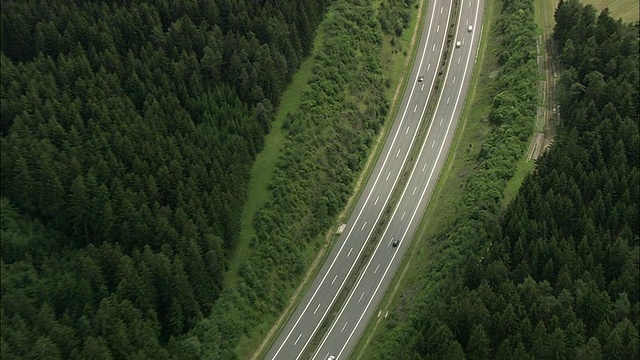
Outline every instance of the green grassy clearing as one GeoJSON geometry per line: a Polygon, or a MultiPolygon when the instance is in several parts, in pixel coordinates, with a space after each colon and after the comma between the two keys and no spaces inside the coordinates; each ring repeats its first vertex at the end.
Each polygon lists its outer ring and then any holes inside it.
{"type": "MultiPolygon", "coordinates": [[[[240,265],[249,258],[251,252],[250,241],[255,234],[255,229],[253,221],[258,210],[266,204],[270,197],[268,186],[272,178],[285,142],[286,132],[281,128],[287,115],[295,113],[301,104],[303,94],[311,77],[314,63],[313,56],[317,51],[318,44],[322,43],[324,36],[319,27],[314,40],[314,46],[310,55],[302,63],[284,92],[270,132],[265,137],[265,146],[257,156],[250,173],[250,180],[247,193],[247,197],[241,219],[241,230],[239,240],[234,256],[229,265],[229,270],[225,276],[225,286],[232,285],[237,282],[237,272],[240,265]]],[[[332,16],[329,12],[326,17],[332,16]]]]}
{"type": "MultiPolygon", "coordinates": [[[[239,241],[225,278],[225,286],[233,287],[238,282],[238,271],[241,265],[250,258],[252,251],[250,244],[255,232],[253,221],[256,214],[266,203],[270,198],[268,186],[273,176],[277,162],[282,152],[285,141],[286,133],[281,127],[287,115],[295,112],[301,104],[303,93],[312,74],[313,56],[309,56],[301,64],[284,93],[270,132],[265,138],[265,145],[262,151],[258,154],[252,167],[246,202],[243,208],[239,241]]],[[[252,334],[242,336],[235,351],[239,359],[249,359],[276,319],[272,317],[262,319],[261,325],[255,327],[252,334]]],[[[309,246],[304,258],[310,258],[311,249],[317,250],[318,246],[309,246]]],[[[320,43],[321,34],[317,34],[315,44],[320,43]]],[[[287,285],[288,291],[293,293],[294,285],[287,285]]],[[[318,245],[319,241],[313,242],[318,245]]]]}
{"type": "MultiPolygon", "coordinates": [[[[256,213],[270,198],[268,186],[272,178],[285,141],[286,133],[282,128],[284,120],[288,114],[293,114],[300,106],[302,99],[302,95],[312,74],[313,62],[313,54],[317,52],[317,45],[322,43],[324,35],[318,28],[311,53],[301,64],[284,93],[269,134],[265,135],[265,146],[257,156],[250,173],[250,180],[247,193],[247,197],[241,219],[241,230],[238,244],[233,258],[230,262],[228,271],[225,277],[225,287],[237,283],[237,272],[240,265],[249,258],[251,252],[250,241],[255,234],[255,229],[253,222],[256,213]]],[[[327,13],[327,17],[332,15],[327,13]]]]}
{"type": "Polygon", "coordinates": [[[437,252],[446,254],[446,248],[435,248],[439,245],[432,244],[426,239],[430,239],[452,224],[456,211],[455,207],[462,195],[464,184],[468,176],[474,169],[478,152],[490,131],[490,127],[486,119],[491,107],[491,100],[490,88],[482,85],[489,83],[496,75],[498,67],[495,52],[499,39],[489,36],[495,16],[499,11],[498,5],[493,1],[488,1],[485,10],[482,41],[478,57],[478,63],[473,75],[472,83],[464,111],[444,168],[426,211],[417,233],[398,271],[399,276],[395,276],[379,307],[381,316],[369,324],[353,354],[355,359],[367,359],[372,357],[375,347],[369,346],[377,331],[383,330],[384,313],[395,307],[398,294],[413,287],[424,274],[424,264],[432,260],[432,253],[437,252]]]}
{"type": "Polygon", "coordinates": [[[540,1],[536,1],[534,5],[535,15],[535,20],[538,26],[538,34],[542,35],[544,31],[547,31],[550,36],[553,31],[555,24],[554,14],[559,0],[542,0],[540,1]]]}
{"type": "Polygon", "coordinates": [[[518,191],[527,175],[529,175],[535,168],[535,161],[527,161],[527,157],[526,155],[518,161],[515,172],[514,176],[507,182],[504,192],[503,199],[502,203],[503,207],[507,206],[515,197],[517,195],[518,191]]]}
{"type": "MultiPolygon", "coordinates": [[[[277,162],[282,152],[285,141],[286,133],[282,127],[284,120],[288,114],[293,114],[300,107],[303,92],[307,89],[307,84],[312,75],[313,61],[313,54],[317,52],[317,45],[322,43],[324,36],[319,28],[314,41],[314,47],[310,56],[303,61],[284,93],[270,132],[265,138],[265,145],[263,149],[257,156],[251,170],[251,176],[241,221],[241,229],[239,242],[225,278],[225,286],[234,286],[238,280],[238,270],[243,263],[249,259],[253,250],[250,245],[251,239],[255,234],[255,229],[253,221],[256,214],[267,202],[270,198],[268,186],[273,176],[277,162]]],[[[240,359],[249,359],[253,355],[263,339],[277,319],[276,317],[267,317],[262,320],[260,325],[255,327],[251,334],[243,334],[236,348],[235,352],[240,359]]],[[[304,252],[305,263],[311,263],[320,248],[322,237],[318,236],[304,252]]],[[[294,294],[296,284],[283,284],[287,289],[287,293],[294,294]]]]}
{"type": "Polygon", "coordinates": [[[580,0],[584,4],[592,4],[599,12],[605,8],[609,8],[610,14],[614,19],[621,18],[625,22],[636,22],[640,20],[639,8],[639,4],[638,0],[580,0]]]}
{"type": "Polygon", "coordinates": [[[283,95],[280,106],[270,132],[265,138],[265,145],[263,149],[257,156],[251,170],[251,176],[247,193],[247,198],[242,212],[240,238],[233,258],[230,263],[229,269],[225,277],[225,286],[231,286],[236,283],[238,267],[249,257],[250,250],[250,239],[255,235],[255,229],[253,225],[253,220],[257,211],[268,201],[270,194],[267,187],[272,178],[277,161],[282,151],[286,134],[281,127],[286,115],[295,112],[301,103],[302,93],[311,75],[312,63],[311,56],[301,63],[301,65],[283,95]]]}

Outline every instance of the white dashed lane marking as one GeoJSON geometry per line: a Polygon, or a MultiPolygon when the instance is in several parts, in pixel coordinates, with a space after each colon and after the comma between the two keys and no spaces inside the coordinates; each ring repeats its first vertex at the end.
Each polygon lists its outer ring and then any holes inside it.
{"type": "Polygon", "coordinates": [[[348,324],[348,320],[344,325],[342,329],[341,328],[341,333],[342,333],[348,324]]]}

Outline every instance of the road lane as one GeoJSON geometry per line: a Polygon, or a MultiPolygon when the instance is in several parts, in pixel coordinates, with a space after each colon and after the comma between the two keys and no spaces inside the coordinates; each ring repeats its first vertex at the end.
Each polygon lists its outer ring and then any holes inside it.
{"type": "Polygon", "coordinates": [[[484,3],[478,0],[467,0],[462,2],[458,23],[464,22],[466,26],[458,26],[455,41],[459,40],[464,43],[460,48],[454,48],[439,101],[418,158],[405,188],[388,224],[383,233],[383,240],[379,243],[348,298],[321,343],[313,359],[323,359],[331,353],[338,359],[347,358],[355,346],[369,319],[375,314],[376,308],[400,263],[409,242],[416,230],[420,219],[425,209],[445,160],[463,105],[478,47],[484,3]],[[394,238],[402,240],[396,249],[390,245],[390,241],[394,238]],[[367,294],[367,299],[364,303],[363,295],[356,298],[356,294],[367,294]],[[468,30],[468,23],[473,23],[473,30],[468,30]],[[349,324],[337,329],[336,324],[349,324]],[[416,196],[416,189],[420,189],[419,196],[416,196]]]}
{"type": "Polygon", "coordinates": [[[336,243],[312,284],[267,354],[267,359],[298,359],[324,319],[346,281],[379,220],[388,201],[416,137],[420,119],[409,115],[411,107],[424,109],[435,80],[435,70],[444,48],[445,32],[435,33],[429,30],[437,26],[446,27],[448,17],[434,16],[436,7],[450,11],[450,5],[444,0],[437,0],[430,3],[424,29],[418,50],[419,60],[415,62],[410,73],[410,82],[401,105],[402,115],[395,121],[380,158],[354,210],[354,216],[350,217],[346,224],[345,230],[336,243]],[[436,55],[427,55],[429,45],[435,45],[437,50],[436,55]],[[424,78],[422,82],[416,81],[420,75],[424,78]],[[425,94],[425,83],[430,86],[425,94]],[[345,256],[352,251],[358,253],[345,256]]]}

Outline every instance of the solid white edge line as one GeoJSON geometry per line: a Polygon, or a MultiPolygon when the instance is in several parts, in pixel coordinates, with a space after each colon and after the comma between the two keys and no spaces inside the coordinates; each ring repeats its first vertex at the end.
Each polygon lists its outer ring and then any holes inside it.
{"type": "MultiPolygon", "coordinates": [[[[321,319],[298,354],[296,360],[300,358],[306,347],[313,337],[341,290],[354,267],[364,247],[363,245],[347,274],[329,305],[323,315],[321,319]]],[[[335,263],[338,256],[336,256],[324,276],[321,282],[315,290],[311,298],[294,324],[289,333],[272,358],[274,360],[305,313],[308,307],[321,287],[329,272],[335,263]]],[[[366,200],[354,223],[355,224],[366,207],[365,206],[374,190],[382,171],[380,171],[377,176],[366,200]]],[[[426,52],[426,47],[424,48],[418,68],[418,73],[420,72],[426,52]]],[[[346,237],[337,255],[339,255],[343,248],[354,227],[352,227],[346,237]]],[[[398,129],[402,127],[403,122],[405,118],[408,107],[405,107],[398,129]]],[[[395,182],[383,205],[382,209],[384,209],[395,186],[395,182]]],[[[410,103],[412,97],[415,89],[415,82],[411,90],[408,103],[410,103]]],[[[431,29],[435,12],[433,10],[429,25],[429,29],[431,29]]],[[[436,76],[434,74],[430,87],[430,93],[433,88],[436,76]]],[[[386,156],[381,169],[383,169],[391,152],[388,152],[386,156]]],[[[397,138],[398,132],[396,132],[390,148],[392,148],[397,138]]],[[[432,34],[429,30],[425,44],[427,44],[432,34]]],[[[408,147],[412,147],[415,140],[416,132],[408,147]]],[[[403,166],[409,154],[408,151],[403,160],[403,166]]],[[[374,228],[373,226],[371,232],[366,236],[365,244],[374,228]]],[[[382,210],[376,219],[376,223],[382,214],[382,210]]],[[[421,120],[426,110],[426,107],[422,111],[421,120]]],[[[442,57],[443,46],[441,48],[439,56],[442,57]]]]}
{"type": "MultiPolygon", "coordinates": [[[[323,338],[318,348],[321,349],[328,336],[331,332],[337,323],[335,319],[332,325],[323,338]]],[[[340,317],[346,306],[349,302],[353,295],[352,291],[349,297],[348,297],[336,319],[340,317]]],[[[360,283],[360,279],[364,276],[365,272],[364,270],[359,276],[358,281],[357,279],[356,286],[360,283]]],[[[428,130],[425,140],[427,139],[431,130],[433,123],[431,123],[428,130]]],[[[374,255],[382,242],[382,241],[379,241],[374,251],[374,255]]],[[[426,111],[426,106],[421,113],[421,119],[423,118],[426,111]]],[[[444,49],[444,46],[442,46],[440,50],[439,57],[440,58],[444,49]]],[[[451,9],[451,5],[449,7],[447,18],[448,19],[450,15],[451,9]]],[[[319,353],[319,352],[318,350],[312,357],[314,360],[319,353]]],[[[432,82],[431,88],[433,87],[433,83],[435,80],[435,75],[432,82]]],[[[302,350],[296,359],[298,359],[302,352],[302,350]]],[[[446,40],[446,36],[443,40],[443,44],[446,40]]],[[[370,259],[367,265],[367,269],[369,264],[371,260],[370,259]]],[[[431,33],[430,31],[428,37],[429,37],[431,33]]],[[[408,146],[411,148],[413,145],[408,146]]],[[[428,38],[426,42],[428,44],[428,38]]],[[[443,95],[441,93],[440,97],[443,95]]],[[[319,325],[315,328],[317,329],[319,325]]],[[[307,343],[311,340],[309,339],[307,343]]],[[[446,83],[446,77],[445,80],[446,83]]],[[[432,16],[433,18],[433,13],[432,16]]],[[[386,228],[385,231],[386,233],[386,228]]],[[[315,329],[314,332],[315,334],[315,329]]]]}
{"type": "MultiPolygon", "coordinates": [[[[389,269],[398,252],[394,252],[394,254],[378,284],[368,303],[365,307],[360,316],[358,321],[347,339],[347,340],[336,357],[339,358],[350,340],[353,334],[359,325],[370,304],[373,300],[389,269]]],[[[435,170],[437,162],[442,153],[443,148],[446,141],[443,141],[441,145],[435,162],[428,179],[427,184],[422,192],[421,197],[418,203],[420,203],[428,188],[428,185],[435,170]]],[[[398,202],[394,211],[391,219],[388,223],[383,234],[384,235],[388,229],[395,215],[397,209],[402,202],[402,198],[404,197],[405,192],[404,190],[401,198],[398,202]]],[[[464,83],[464,79],[468,73],[467,69],[469,65],[469,61],[471,57],[471,51],[469,51],[463,74],[463,78],[462,83],[464,83]]],[[[458,91],[458,95],[454,109],[451,115],[452,120],[455,114],[462,92],[462,87],[460,87],[458,91]]],[[[444,139],[446,139],[449,132],[454,121],[449,121],[449,124],[444,139]]],[[[365,273],[371,261],[375,256],[375,250],[374,253],[371,257],[369,262],[365,268],[363,274],[365,273]]],[[[474,22],[477,23],[477,18],[479,10],[479,6],[477,6],[475,15],[474,22]]],[[[415,207],[410,223],[414,220],[418,207],[415,207]]],[[[405,228],[405,232],[403,235],[403,239],[408,231],[410,224],[405,228]]],[[[409,180],[407,184],[410,183],[411,179],[415,171],[415,165],[409,180]]],[[[358,288],[359,282],[354,286],[354,291],[358,288]]],[[[437,112],[437,107],[434,113],[435,115],[437,112]]],[[[426,142],[422,144],[424,148],[426,142]]],[[[420,154],[422,154],[422,150],[421,148],[420,154]]],[[[341,316],[339,315],[337,319],[341,316]]],[[[322,343],[320,347],[321,349],[322,343]]],[[[446,84],[446,78],[445,81],[446,84]]]]}

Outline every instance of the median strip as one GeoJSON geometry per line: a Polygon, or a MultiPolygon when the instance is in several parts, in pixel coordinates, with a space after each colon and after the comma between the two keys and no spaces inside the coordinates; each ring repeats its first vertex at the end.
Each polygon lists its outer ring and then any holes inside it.
{"type": "MultiPolygon", "coordinates": [[[[401,170],[401,174],[388,203],[374,229],[370,238],[356,264],[353,271],[345,282],[344,286],[318,330],[303,353],[301,358],[311,358],[320,342],[325,335],[328,328],[332,324],[343,305],[374,250],[381,237],[384,228],[390,219],[391,212],[395,207],[409,178],[420,151],[420,144],[425,140],[431,120],[422,123],[418,131],[417,140],[412,148],[408,159],[401,170]]],[[[443,52],[435,82],[433,92],[428,101],[426,108],[426,118],[431,119],[442,87],[443,78],[448,61],[448,55],[455,32],[456,24],[450,21],[443,52]]],[[[452,3],[451,19],[455,19],[458,13],[459,1],[452,3]]]]}

